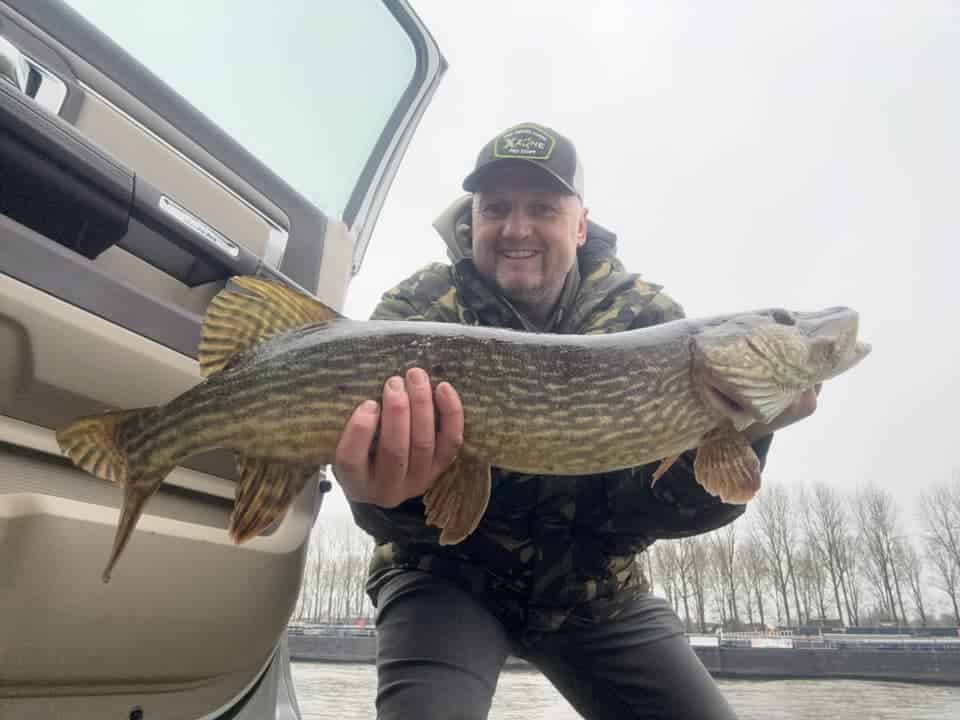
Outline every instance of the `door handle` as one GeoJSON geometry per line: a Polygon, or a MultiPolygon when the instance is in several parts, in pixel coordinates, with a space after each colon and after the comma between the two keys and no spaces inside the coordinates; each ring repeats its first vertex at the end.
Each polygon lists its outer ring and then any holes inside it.
{"type": "Polygon", "coordinates": [[[49,70],[25,55],[9,40],[0,35],[0,82],[9,83],[22,93],[53,114],[59,114],[67,94],[67,85],[63,80],[49,70]]]}
{"type": "Polygon", "coordinates": [[[2,36],[0,36],[0,80],[5,81],[12,84],[23,93],[26,94],[28,85],[30,68],[25,58],[19,49],[2,36]]]}

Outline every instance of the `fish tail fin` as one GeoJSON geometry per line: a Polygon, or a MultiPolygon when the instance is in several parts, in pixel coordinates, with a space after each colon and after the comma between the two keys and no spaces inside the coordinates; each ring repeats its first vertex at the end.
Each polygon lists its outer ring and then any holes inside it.
{"type": "Polygon", "coordinates": [[[291,504],[303,489],[309,477],[318,472],[319,466],[303,466],[240,455],[238,463],[239,477],[234,508],[230,519],[229,534],[232,541],[239,544],[256,536],[276,521],[283,518],[291,504]]]}
{"type": "Polygon", "coordinates": [[[74,462],[76,466],[101,479],[120,484],[126,484],[130,473],[127,454],[123,441],[123,430],[132,422],[137,422],[140,415],[154,408],[143,408],[134,410],[115,411],[81,418],[59,430],[55,435],[61,451],[74,462]]]}
{"type": "Polygon", "coordinates": [[[147,407],[131,410],[115,411],[81,418],[58,431],[56,437],[62,452],[72,460],[76,466],[97,477],[124,486],[124,497],[112,551],[103,574],[103,583],[109,582],[112,570],[127,544],[142,513],[146,501],[154,494],[173,467],[152,468],[147,472],[135,467],[131,467],[124,436],[129,437],[129,430],[139,428],[143,417],[155,408],[147,407]]]}

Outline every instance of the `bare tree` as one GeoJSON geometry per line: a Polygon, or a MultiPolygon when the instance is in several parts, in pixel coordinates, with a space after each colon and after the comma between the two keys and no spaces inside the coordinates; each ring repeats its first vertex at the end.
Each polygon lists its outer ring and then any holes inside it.
{"type": "Polygon", "coordinates": [[[705,538],[699,537],[691,537],[684,539],[685,549],[685,557],[690,569],[690,577],[698,626],[701,632],[705,632],[707,620],[706,612],[707,604],[708,572],[709,561],[705,538]]]}
{"type": "Polygon", "coordinates": [[[715,564],[719,577],[718,587],[719,597],[722,606],[725,602],[725,609],[732,627],[736,628],[740,621],[737,603],[737,588],[739,575],[736,536],[736,523],[730,523],[721,529],[708,535],[715,564]]]}
{"type": "Polygon", "coordinates": [[[749,579],[745,571],[740,573],[737,591],[739,596],[742,600],[741,604],[746,613],[746,621],[749,629],[755,629],[757,625],[755,611],[754,600],[749,583],[749,579]]]}
{"type": "Polygon", "coordinates": [[[862,561],[858,551],[857,540],[852,532],[845,540],[843,544],[843,553],[847,570],[844,581],[845,587],[845,594],[848,601],[848,623],[854,626],[860,626],[862,619],[862,591],[860,580],[862,561]]]}
{"type": "Polygon", "coordinates": [[[809,546],[804,546],[798,554],[795,568],[799,579],[801,598],[807,623],[814,619],[814,613],[821,623],[828,618],[826,600],[829,593],[828,588],[828,576],[824,565],[813,549],[809,546]]]}
{"type": "Polygon", "coordinates": [[[677,566],[679,582],[680,600],[683,606],[685,626],[686,631],[692,630],[692,623],[690,611],[690,597],[694,594],[696,578],[695,574],[699,573],[700,569],[696,562],[695,553],[696,538],[688,538],[677,539],[678,553],[678,562],[677,566]]]}
{"type": "MultiPolygon", "coordinates": [[[[831,487],[819,482],[793,499],[784,487],[770,483],[752,504],[746,534],[731,524],[712,534],[658,542],[639,555],[637,561],[683,619],[688,631],[706,631],[709,621],[717,620],[729,627],[784,622],[788,625],[836,617],[842,622],[855,626],[870,620],[888,618],[905,623],[914,616],[922,626],[933,620],[926,591],[931,585],[943,591],[951,603],[954,621],[960,624],[960,474],[951,483],[919,498],[924,520],[923,553],[900,531],[896,508],[889,493],[869,487],[852,497],[852,506],[831,487]]],[[[319,522],[312,532],[294,617],[309,622],[343,622],[372,617],[372,608],[366,594],[366,575],[372,541],[347,517],[319,522]]]]}
{"type": "Polygon", "coordinates": [[[702,632],[706,627],[707,562],[700,537],[689,537],[675,540],[660,540],[646,552],[652,553],[652,563],[655,568],[659,586],[663,591],[665,597],[677,614],[684,620],[686,629],[690,631],[697,625],[702,632]]]}
{"type": "Polygon", "coordinates": [[[933,544],[928,549],[928,557],[931,561],[936,571],[936,586],[947,595],[952,604],[954,622],[960,625],[960,603],[958,599],[960,595],[960,568],[946,550],[941,545],[933,544]]]}
{"type": "Polygon", "coordinates": [[[651,555],[651,561],[656,569],[656,576],[665,598],[679,615],[680,609],[680,594],[678,589],[679,577],[679,552],[677,543],[670,541],[659,541],[645,552],[651,555]]]}
{"type": "Polygon", "coordinates": [[[960,623],[960,587],[957,579],[960,574],[960,471],[954,473],[953,482],[937,487],[928,494],[920,494],[919,503],[924,524],[924,538],[928,556],[937,572],[939,589],[946,593],[953,609],[956,622],[960,623]]]}
{"type": "Polygon", "coordinates": [[[322,543],[320,536],[323,531],[320,523],[316,523],[313,528],[308,543],[308,549],[303,572],[302,583],[297,603],[293,615],[298,620],[302,622],[317,622],[320,616],[320,594],[324,579],[322,555],[323,551],[322,543]]]}
{"type": "MultiPolygon", "coordinates": [[[[725,602],[724,579],[720,570],[714,563],[710,563],[706,568],[705,574],[709,591],[709,596],[712,601],[713,616],[718,620],[721,627],[726,630],[732,630],[734,629],[730,618],[728,614],[727,603],[725,602]]],[[[712,553],[712,548],[707,547],[707,554],[709,557],[712,553]]]]}
{"type": "Polygon", "coordinates": [[[752,501],[756,512],[755,526],[757,534],[762,540],[761,544],[781,605],[787,625],[792,625],[790,609],[790,587],[793,583],[798,622],[800,609],[799,595],[793,576],[793,556],[796,545],[796,534],[791,514],[790,501],[786,491],[782,486],[770,484],[752,501]]]}
{"type": "Polygon", "coordinates": [[[864,569],[874,586],[881,612],[887,612],[894,622],[906,622],[901,583],[896,562],[896,545],[900,540],[897,515],[893,498],[887,491],[869,486],[855,494],[854,505],[859,534],[865,553],[864,569]]]}
{"type": "Polygon", "coordinates": [[[747,604],[751,617],[750,621],[753,625],[752,614],[754,603],[759,616],[760,625],[766,625],[764,597],[770,578],[770,572],[760,540],[752,534],[743,545],[741,549],[741,560],[744,572],[744,583],[747,589],[747,594],[751,601],[747,604]]]}
{"type": "Polygon", "coordinates": [[[338,622],[372,616],[372,607],[365,593],[367,568],[372,542],[368,536],[347,517],[334,517],[316,525],[311,533],[300,592],[294,616],[305,622],[338,622]]]}
{"type": "Polygon", "coordinates": [[[850,602],[847,592],[847,576],[849,572],[846,550],[850,528],[842,499],[834,488],[822,482],[818,482],[813,487],[812,493],[802,493],[801,513],[804,530],[804,540],[817,562],[826,569],[832,593],[832,600],[841,624],[846,616],[853,624],[850,602]]]}
{"type": "Polygon", "coordinates": [[[923,567],[922,558],[910,541],[904,541],[899,547],[899,553],[897,559],[898,564],[902,569],[902,575],[906,578],[913,602],[921,627],[926,627],[928,623],[927,613],[924,601],[924,594],[923,567]]]}

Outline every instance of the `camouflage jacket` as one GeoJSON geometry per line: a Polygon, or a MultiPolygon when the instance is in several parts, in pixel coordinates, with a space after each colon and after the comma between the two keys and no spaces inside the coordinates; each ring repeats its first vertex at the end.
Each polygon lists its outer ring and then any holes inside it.
{"type": "MultiPolygon", "coordinates": [[[[425,526],[422,501],[417,497],[392,510],[358,503],[351,505],[356,522],[376,540],[367,588],[374,602],[384,582],[408,567],[446,576],[483,600],[511,628],[534,632],[554,629],[572,616],[588,622],[615,614],[624,601],[649,589],[636,556],[658,538],[674,538],[702,533],[730,523],[743,512],[743,506],[724,504],[704,491],[693,479],[691,452],[675,463],[653,490],[649,485],[655,465],[589,476],[532,476],[495,468],[489,506],[477,530],[458,546],[437,545],[438,530],[425,526]]],[[[434,225],[447,243],[451,264],[430,264],[385,294],[372,316],[377,319],[422,320],[537,330],[479,275],[471,261],[470,202],[466,197],[453,205],[434,225]]],[[[616,254],[616,236],[591,221],[586,242],[566,282],[561,299],[545,331],[560,333],[609,333],[653,325],[683,317],[682,308],[655,285],[625,271],[616,254]]],[[[763,462],[769,443],[768,438],[754,446],[763,462]]]]}

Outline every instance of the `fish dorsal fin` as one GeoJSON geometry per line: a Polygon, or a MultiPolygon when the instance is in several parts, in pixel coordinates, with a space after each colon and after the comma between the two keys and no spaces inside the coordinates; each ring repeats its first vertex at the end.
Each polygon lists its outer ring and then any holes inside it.
{"type": "Polygon", "coordinates": [[[220,291],[210,303],[204,321],[198,355],[202,376],[207,377],[223,370],[240,354],[279,333],[322,322],[342,319],[341,315],[320,301],[280,283],[247,276],[238,276],[230,280],[245,292],[226,289],[220,291]]]}

